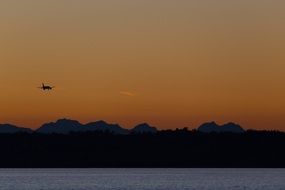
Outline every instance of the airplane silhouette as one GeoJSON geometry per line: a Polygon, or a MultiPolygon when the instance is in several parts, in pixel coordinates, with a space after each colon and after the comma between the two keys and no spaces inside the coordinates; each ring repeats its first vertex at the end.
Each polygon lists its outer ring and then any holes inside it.
{"type": "Polygon", "coordinates": [[[43,82],[41,87],[37,87],[45,91],[46,90],[51,90],[56,87],[52,86],[45,85],[43,82]]]}

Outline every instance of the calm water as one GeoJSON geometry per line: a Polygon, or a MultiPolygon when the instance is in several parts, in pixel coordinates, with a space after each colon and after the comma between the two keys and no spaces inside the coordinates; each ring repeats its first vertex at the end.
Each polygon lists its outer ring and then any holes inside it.
{"type": "Polygon", "coordinates": [[[235,190],[244,189],[256,190],[260,189],[265,190],[271,190],[285,189],[285,169],[0,169],[0,190],[137,190],[184,190],[188,189],[207,190],[227,190],[231,189],[235,190]]]}

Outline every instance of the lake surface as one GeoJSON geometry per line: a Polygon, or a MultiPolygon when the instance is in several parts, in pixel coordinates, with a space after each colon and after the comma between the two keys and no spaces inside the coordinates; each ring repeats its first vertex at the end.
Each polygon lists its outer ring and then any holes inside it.
{"type": "Polygon", "coordinates": [[[285,169],[0,169],[0,189],[3,190],[137,190],[190,190],[194,189],[201,190],[248,190],[272,190],[285,189],[285,169]]]}

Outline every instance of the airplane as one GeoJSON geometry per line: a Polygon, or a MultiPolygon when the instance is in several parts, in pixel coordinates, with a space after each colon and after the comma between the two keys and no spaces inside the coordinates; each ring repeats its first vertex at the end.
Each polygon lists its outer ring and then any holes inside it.
{"type": "Polygon", "coordinates": [[[45,85],[43,82],[41,87],[37,87],[45,91],[46,90],[51,90],[56,87],[52,86],[45,85]]]}

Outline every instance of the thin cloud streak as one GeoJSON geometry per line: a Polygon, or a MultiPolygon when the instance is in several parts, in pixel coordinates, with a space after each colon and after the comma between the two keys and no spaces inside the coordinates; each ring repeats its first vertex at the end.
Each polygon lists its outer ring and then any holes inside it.
{"type": "Polygon", "coordinates": [[[129,96],[135,96],[136,94],[132,92],[126,91],[120,91],[121,96],[122,95],[129,96]]]}

